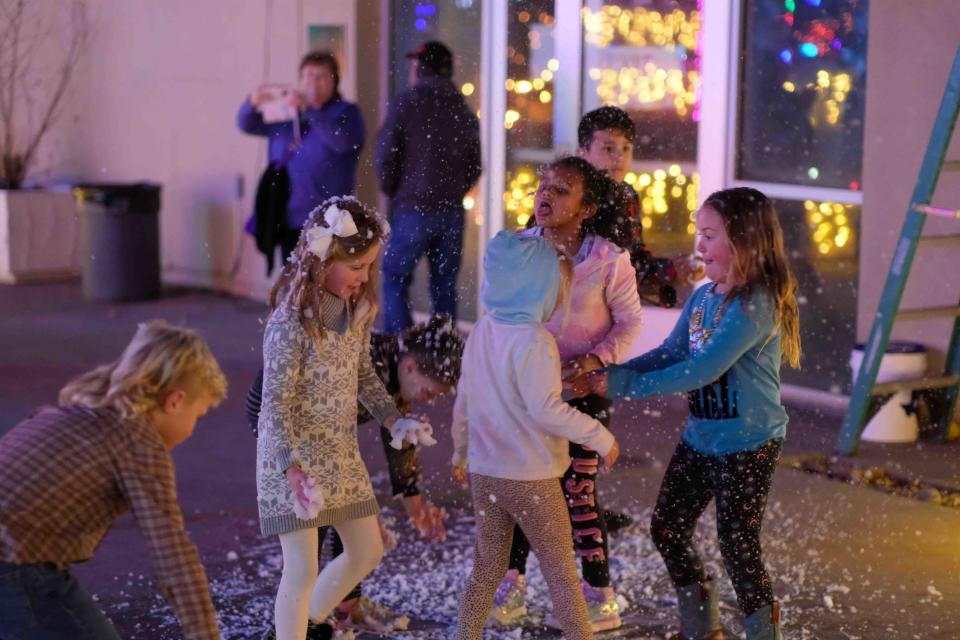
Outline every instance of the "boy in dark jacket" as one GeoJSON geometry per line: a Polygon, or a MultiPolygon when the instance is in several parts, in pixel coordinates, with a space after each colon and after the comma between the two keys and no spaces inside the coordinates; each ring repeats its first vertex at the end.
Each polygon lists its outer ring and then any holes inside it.
{"type": "Polygon", "coordinates": [[[634,234],[633,242],[630,249],[631,261],[637,272],[638,289],[642,300],[663,307],[672,307],[677,304],[676,287],[687,281],[702,278],[702,267],[692,267],[689,256],[683,255],[673,259],[654,256],[643,240],[643,228],[640,222],[640,203],[638,193],[624,179],[631,166],[635,135],[635,125],[628,113],[618,107],[605,106],[583,115],[578,128],[578,154],[599,169],[607,171],[611,178],[622,184],[628,209],[627,216],[632,223],[634,234]]]}

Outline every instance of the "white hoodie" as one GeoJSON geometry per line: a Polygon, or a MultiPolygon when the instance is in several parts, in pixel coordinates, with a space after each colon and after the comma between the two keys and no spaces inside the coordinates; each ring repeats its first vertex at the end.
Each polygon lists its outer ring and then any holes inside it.
{"type": "Polygon", "coordinates": [[[468,463],[468,472],[504,479],[531,481],[561,477],[570,464],[569,441],[584,445],[605,456],[613,446],[614,437],[601,423],[567,404],[561,397],[561,363],[556,343],[550,332],[540,323],[513,324],[501,322],[486,314],[476,324],[466,342],[452,425],[454,444],[453,465],[468,463]]]}

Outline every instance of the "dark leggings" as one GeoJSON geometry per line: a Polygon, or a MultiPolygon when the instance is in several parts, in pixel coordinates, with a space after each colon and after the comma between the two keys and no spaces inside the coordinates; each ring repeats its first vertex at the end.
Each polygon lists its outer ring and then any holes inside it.
{"type": "MultiPolygon", "coordinates": [[[[608,554],[608,540],[606,523],[596,492],[597,473],[601,462],[601,456],[595,451],[571,442],[569,447],[571,464],[561,479],[561,484],[567,503],[572,526],[575,553],[581,560],[583,576],[587,583],[596,588],[604,588],[610,586],[608,554]]],[[[603,397],[593,395],[570,401],[571,406],[609,426],[609,412],[610,402],[603,397]]],[[[524,575],[531,546],[519,526],[515,526],[510,556],[509,568],[524,575]]]]}
{"type": "MultiPolygon", "coordinates": [[[[331,539],[331,557],[334,558],[342,554],[344,550],[343,545],[338,533],[334,527],[327,526],[318,528],[318,560],[322,566],[323,562],[322,553],[323,545],[329,530],[332,534],[331,539]]],[[[362,596],[361,585],[358,583],[350,593],[342,599],[344,601],[359,598],[362,596]]]]}
{"type": "Polygon", "coordinates": [[[783,439],[777,438],[767,442],[758,449],[721,456],[704,456],[681,440],[665,472],[651,521],[651,536],[664,561],[673,583],[677,589],[709,580],[703,562],[691,543],[697,521],[712,499],[716,497],[717,527],[720,549],[726,570],[732,581],[741,611],[749,615],[774,601],[769,575],[763,563],[760,541],[761,525],[774,471],[782,449],[783,439]]]}

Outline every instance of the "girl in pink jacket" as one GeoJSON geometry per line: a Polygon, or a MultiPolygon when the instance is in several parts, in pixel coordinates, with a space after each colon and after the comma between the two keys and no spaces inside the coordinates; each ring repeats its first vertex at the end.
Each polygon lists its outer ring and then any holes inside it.
{"type": "MultiPolygon", "coordinates": [[[[557,249],[570,257],[575,268],[571,305],[565,321],[556,314],[545,326],[554,335],[559,351],[565,379],[604,366],[621,363],[641,330],[642,314],[635,273],[626,248],[630,243],[631,229],[621,191],[609,177],[582,158],[567,155],[541,168],[541,181],[533,203],[536,226],[519,233],[526,235],[540,235],[551,241],[557,249]]],[[[595,492],[601,455],[587,447],[570,442],[571,465],[561,479],[572,524],[576,555],[581,559],[584,592],[592,629],[597,632],[621,627],[620,608],[610,583],[606,521],[595,492]]],[[[524,573],[530,546],[519,527],[515,527],[509,569],[495,597],[491,618],[499,624],[509,624],[526,614],[524,573]]],[[[570,401],[570,405],[608,426],[610,401],[601,396],[591,395],[570,401]]]]}

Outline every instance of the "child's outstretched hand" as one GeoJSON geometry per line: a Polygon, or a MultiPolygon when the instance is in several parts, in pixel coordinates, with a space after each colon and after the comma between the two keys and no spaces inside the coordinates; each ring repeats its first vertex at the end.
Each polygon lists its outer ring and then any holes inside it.
{"type": "Polygon", "coordinates": [[[603,469],[606,471],[610,471],[618,458],[620,453],[620,447],[616,440],[615,440],[609,452],[603,458],[603,469]]]}
{"type": "Polygon", "coordinates": [[[403,503],[409,517],[421,535],[431,542],[442,542],[446,540],[446,532],[443,520],[445,513],[428,501],[423,501],[420,495],[403,497],[403,503]]]}
{"type": "Polygon", "coordinates": [[[606,370],[598,369],[585,374],[581,375],[574,379],[563,383],[564,388],[568,393],[574,397],[582,397],[588,395],[593,395],[606,396],[608,389],[608,375],[606,370]]]}
{"type": "Polygon", "coordinates": [[[377,520],[381,538],[385,551],[391,551],[397,548],[398,542],[396,533],[388,527],[382,516],[378,516],[377,520]]]}
{"type": "Polygon", "coordinates": [[[452,465],[451,474],[454,480],[463,487],[467,487],[469,483],[466,467],[466,465],[452,465]]]}
{"type": "Polygon", "coordinates": [[[576,358],[572,358],[563,364],[561,372],[561,376],[564,381],[572,380],[582,375],[603,367],[603,363],[600,358],[593,354],[586,354],[576,358]]]}

